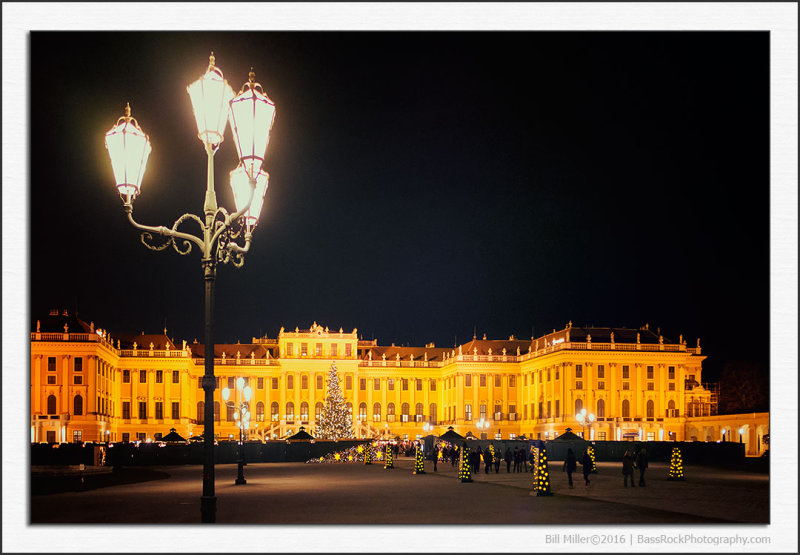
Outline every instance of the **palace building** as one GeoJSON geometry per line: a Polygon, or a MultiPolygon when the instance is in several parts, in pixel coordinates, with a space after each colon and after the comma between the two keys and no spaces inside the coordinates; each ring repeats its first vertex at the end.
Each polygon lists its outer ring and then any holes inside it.
{"type": "MultiPolygon", "coordinates": [[[[683,337],[674,343],[647,325],[639,329],[576,327],[571,324],[535,339],[476,339],[450,349],[428,344],[422,347],[386,346],[359,339],[357,331],[336,330],[314,323],[308,329],[280,330],[276,338],[253,338],[251,343],[215,344],[215,431],[220,439],[239,437],[233,411],[222,399],[221,388],[235,390],[234,381],[241,376],[252,387],[250,439],[283,439],[303,426],[313,434],[325,400],[328,370],[335,363],[347,404],[352,410],[355,437],[397,437],[411,440],[431,433],[442,434],[450,425],[461,435],[506,439],[518,437],[552,439],[570,428],[590,440],[735,440],[737,430],[750,455],[764,450],[768,426],[763,417],[740,424],[717,414],[717,385],[703,383],[701,346],[689,347],[683,337]],[[575,415],[583,409],[594,416],[593,422],[578,423],[575,415]]],[[[31,336],[31,441],[42,442],[158,440],[172,428],[185,437],[202,434],[204,414],[204,344],[173,341],[166,333],[141,335],[108,332],[63,311],[55,310],[38,320],[31,336]]]]}

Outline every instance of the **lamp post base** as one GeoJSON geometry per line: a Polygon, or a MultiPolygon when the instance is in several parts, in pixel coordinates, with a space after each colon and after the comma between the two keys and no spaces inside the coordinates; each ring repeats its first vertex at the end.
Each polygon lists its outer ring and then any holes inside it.
{"type": "Polygon", "coordinates": [[[201,523],[216,523],[216,503],[217,499],[216,496],[201,496],[201,523]]]}
{"type": "Polygon", "coordinates": [[[240,461],[238,463],[238,473],[237,477],[235,481],[235,485],[242,485],[247,483],[245,477],[244,479],[243,471],[243,467],[244,463],[240,461]]]}

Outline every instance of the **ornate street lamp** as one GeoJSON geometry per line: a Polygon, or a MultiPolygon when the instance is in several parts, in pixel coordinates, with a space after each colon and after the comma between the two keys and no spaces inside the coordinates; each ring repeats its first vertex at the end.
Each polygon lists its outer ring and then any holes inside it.
{"type": "Polygon", "coordinates": [[[237,96],[224,78],[222,71],[215,66],[215,59],[212,51],[207,70],[199,79],[186,88],[191,100],[200,139],[207,153],[207,179],[203,218],[193,214],[184,214],[173,223],[172,227],[140,225],[132,217],[133,200],[141,193],[141,184],[151,147],[148,137],[130,113],[130,107],[126,106],[125,114],[106,135],[105,142],[110,156],[116,184],[129,220],[134,227],[142,231],[140,240],[150,250],[161,251],[171,246],[181,255],[189,254],[195,244],[200,251],[205,283],[205,312],[204,325],[205,371],[202,384],[205,393],[203,493],[201,499],[202,522],[215,522],[216,502],[214,479],[214,431],[213,394],[215,388],[213,327],[213,302],[217,263],[232,263],[236,268],[243,266],[245,254],[249,251],[253,230],[257,223],[269,177],[262,169],[271,127],[275,116],[275,106],[255,81],[253,72],[237,96]],[[214,155],[223,141],[226,126],[230,118],[235,144],[239,155],[241,172],[232,171],[231,182],[236,203],[236,211],[232,213],[217,205],[214,183],[214,155]],[[202,230],[201,236],[178,231],[178,227],[187,220],[194,220],[202,230]],[[159,244],[154,243],[155,234],[165,239],[159,244]]]}
{"type": "Polygon", "coordinates": [[[587,413],[587,410],[584,408],[576,414],[576,420],[582,425],[583,435],[583,440],[588,440],[586,436],[585,429],[588,425],[591,435],[591,424],[595,419],[595,415],[591,413],[587,413]]]}
{"type": "Polygon", "coordinates": [[[235,485],[247,484],[243,474],[243,467],[245,463],[244,443],[246,439],[246,434],[249,429],[250,419],[249,402],[252,396],[252,390],[250,386],[246,385],[243,378],[239,377],[236,381],[236,389],[238,393],[239,403],[237,404],[229,400],[231,392],[229,388],[223,388],[221,394],[226,405],[235,409],[234,418],[239,428],[239,449],[238,470],[237,477],[235,481],[235,485]]]}
{"type": "Polygon", "coordinates": [[[480,437],[481,435],[481,439],[486,439],[486,435],[485,431],[488,430],[488,429],[490,425],[489,421],[482,417],[479,421],[476,422],[476,426],[481,432],[480,437]]]}

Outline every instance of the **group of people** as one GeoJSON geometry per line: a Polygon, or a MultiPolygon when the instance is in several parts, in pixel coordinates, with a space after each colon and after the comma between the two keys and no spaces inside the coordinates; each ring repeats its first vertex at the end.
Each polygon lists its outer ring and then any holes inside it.
{"type": "MultiPolygon", "coordinates": [[[[639,487],[645,487],[645,472],[648,466],[648,460],[645,448],[642,448],[633,454],[630,450],[626,450],[622,458],[622,470],[624,487],[628,487],[628,480],[630,479],[631,487],[635,487],[634,482],[633,472],[635,468],[639,470],[639,487]]],[[[587,449],[578,460],[570,447],[564,460],[563,469],[566,473],[568,478],[569,488],[573,488],[572,474],[576,471],[578,461],[582,466],[582,470],[585,483],[583,487],[588,488],[590,484],[589,476],[594,466],[592,459],[587,449]]]]}
{"type": "MultiPolygon", "coordinates": [[[[483,462],[485,474],[493,471],[499,473],[501,462],[506,462],[507,473],[511,473],[513,463],[513,472],[528,472],[534,469],[534,454],[532,450],[528,453],[523,449],[516,446],[512,449],[507,447],[505,453],[501,453],[500,448],[496,447],[492,449],[487,446],[484,450],[480,445],[475,449],[468,449],[467,456],[472,473],[479,473],[483,462]]],[[[435,445],[433,456],[435,462],[439,457],[439,451],[441,451],[441,461],[450,462],[453,467],[458,466],[460,459],[460,447],[443,443],[435,445]]],[[[436,465],[434,461],[434,471],[436,471],[436,465]]]]}

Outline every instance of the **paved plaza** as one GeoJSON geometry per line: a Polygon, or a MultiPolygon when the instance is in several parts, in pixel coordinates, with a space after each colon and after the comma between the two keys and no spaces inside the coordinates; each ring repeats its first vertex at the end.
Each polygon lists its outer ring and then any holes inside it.
{"type": "MultiPolygon", "coordinates": [[[[394,469],[384,469],[383,465],[343,464],[263,463],[246,465],[247,485],[235,486],[236,464],[225,464],[216,466],[217,523],[305,524],[586,524],[769,523],[769,475],[686,465],[686,482],[667,481],[667,464],[651,463],[645,488],[624,488],[619,463],[599,463],[588,490],[583,485],[582,474],[574,474],[574,489],[569,489],[559,461],[551,462],[553,497],[530,496],[532,473],[507,473],[503,464],[498,474],[480,472],[471,483],[461,483],[451,464],[439,464],[438,472],[432,472],[432,463],[426,462],[426,474],[413,475],[413,459],[399,458],[394,469]]],[[[78,491],[32,495],[30,505],[31,523],[140,523],[152,524],[199,523],[199,503],[202,467],[192,465],[124,469],[129,477],[137,472],[147,473],[147,480],[78,491]]]]}

